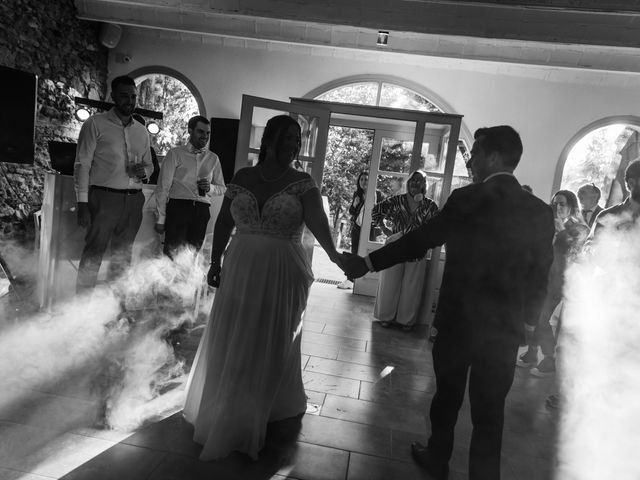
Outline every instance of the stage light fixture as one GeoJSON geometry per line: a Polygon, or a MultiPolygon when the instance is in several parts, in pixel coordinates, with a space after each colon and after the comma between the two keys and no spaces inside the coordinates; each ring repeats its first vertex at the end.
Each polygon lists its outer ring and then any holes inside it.
{"type": "Polygon", "coordinates": [[[154,135],[158,133],[160,129],[159,125],[155,122],[151,121],[146,126],[146,127],[149,132],[149,133],[154,134],[154,135]]]}
{"type": "Polygon", "coordinates": [[[91,115],[89,111],[85,108],[81,107],[76,110],[75,115],[77,119],[81,122],[83,122],[87,120],[91,115]]]}
{"type": "Polygon", "coordinates": [[[389,32],[387,31],[378,31],[377,41],[377,45],[380,46],[385,46],[388,44],[389,32]]]}

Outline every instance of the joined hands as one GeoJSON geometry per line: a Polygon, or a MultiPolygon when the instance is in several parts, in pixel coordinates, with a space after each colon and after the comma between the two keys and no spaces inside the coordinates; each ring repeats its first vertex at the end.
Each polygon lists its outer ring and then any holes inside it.
{"type": "Polygon", "coordinates": [[[336,257],[335,262],[343,271],[348,278],[352,279],[359,278],[365,275],[369,270],[363,257],[351,253],[343,252],[336,257]]]}

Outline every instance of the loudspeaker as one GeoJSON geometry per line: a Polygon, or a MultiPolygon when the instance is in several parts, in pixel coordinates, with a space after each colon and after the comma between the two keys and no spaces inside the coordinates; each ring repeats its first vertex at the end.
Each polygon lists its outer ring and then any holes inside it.
{"type": "Polygon", "coordinates": [[[211,126],[210,150],[218,155],[221,163],[225,183],[229,183],[234,174],[235,166],[235,160],[239,123],[239,119],[217,118],[210,118],[211,126]]]}
{"type": "Polygon", "coordinates": [[[100,30],[99,36],[99,40],[102,45],[110,49],[112,49],[116,47],[120,40],[122,32],[122,29],[119,25],[110,23],[103,23],[100,30]]]}

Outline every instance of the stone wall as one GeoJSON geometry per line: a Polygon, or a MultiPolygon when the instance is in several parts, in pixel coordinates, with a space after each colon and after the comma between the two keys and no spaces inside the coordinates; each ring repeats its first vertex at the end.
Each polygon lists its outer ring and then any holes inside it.
{"type": "Polygon", "coordinates": [[[34,166],[0,163],[0,234],[10,234],[16,229],[30,225],[32,213],[40,208],[43,190],[43,171],[50,166],[47,144],[48,140],[76,141],[80,124],[74,117],[75,109],[74,96],[103,100],[107,90],[107,49],[98,42],[100,24],[76,19],[76,10],[73,0],[56,0],[48,3],[37,0],[3,0],[0,4],[0,65],[38,74],[38,100],[35,137],[36,141],[34,166]]]}

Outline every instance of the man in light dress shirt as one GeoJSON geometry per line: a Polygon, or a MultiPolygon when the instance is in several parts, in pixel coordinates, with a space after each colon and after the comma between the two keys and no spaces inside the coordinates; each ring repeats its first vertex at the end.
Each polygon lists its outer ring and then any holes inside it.
{"type": "Polygon", "coordinates": [[[185,245],[190,245],[198,251],[202,246],[210,216],[211,195],[223,195],[226,189],[220,162],[216,154],[205,148],[209,140],[211,130],[209,121],[203,116],[193,116],[188,123],[189,143],[185,146],[179,146],[169,150],[161,166],[156,189],[157,221],[155,229],[158,234],[165,234],[164,253],[171,257],[175,250],[185,245]]]}
{"type": "Polygon", "coordinates": [[[141,185],[153,172],[149,138],[146,128],[131,118],[136,105],[137,94],[134,80],[127,76],[113,78],[111,85],[111,96],[115,106],[108,111],[94,115],[83,124],[79,135],[74,170],[74,179],[76,192],[78,225],[88,228],[78,270],[77,291],[95,287],[99,270],[107,246],[111,244],[111,261],[107,278],[112,281],[127,268],[131,260],[132,246],[142,220],[142,209],[145,201],[141,185]]]}

